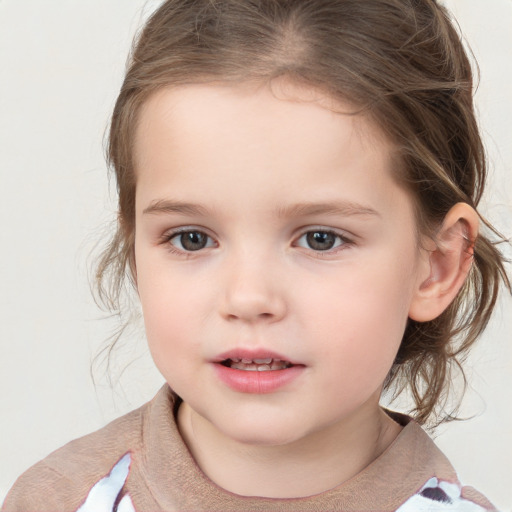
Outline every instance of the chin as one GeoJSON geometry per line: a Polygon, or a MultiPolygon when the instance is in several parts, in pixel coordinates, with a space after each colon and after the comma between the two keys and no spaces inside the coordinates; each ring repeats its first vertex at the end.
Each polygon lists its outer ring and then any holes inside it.
{"type": "Polygon", "coordinates": [[[282,446],[291,444],[307,436],[307,432],[297,430],[297,421],[290,423],[279,421],[272,421],[268,418],[264,421],[256,421],[250,418],[245,421],[234,421],[229,423],[229,425],[217,425],[217,427],[224,435],[237,442],[242,444],[254,446],[282,446]]]}

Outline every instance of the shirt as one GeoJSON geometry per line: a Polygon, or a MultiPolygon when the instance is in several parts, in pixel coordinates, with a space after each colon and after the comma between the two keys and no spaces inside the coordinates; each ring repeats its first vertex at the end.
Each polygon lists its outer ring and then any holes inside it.
{"type": "Polygon", "coordinates": [[[406,416],[391,412],[392,417],[405,426],[387,450],[358,474],[331,490],[309,497],[284,499],[240,496],[224,490],[211,481],[198,467],[180,436],[176,422],[176,402],[169,387],[164,385],[154,399],[96,432],[68,443],[32,467],[19,478],[5,499],[1,512],[91,512],[224,511],[352,511],[407,512],[438,511],[479,512],[496,510],[486,498],[472,488],[461,486],[455,471],[447,459],[418,424],[406,416]]]}

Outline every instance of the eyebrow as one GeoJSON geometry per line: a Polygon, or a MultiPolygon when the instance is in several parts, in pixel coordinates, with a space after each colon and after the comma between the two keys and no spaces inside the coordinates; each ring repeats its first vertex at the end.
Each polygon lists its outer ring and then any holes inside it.
{"type": "Polygon", "coordinates": [[[198,204],[167,200],[158,200],[152,202],[148,207],[143,210],[143,214],[178,214],[196,216],[208,216],[212,213],[208,209],[198,204]]]}
{"type": "MultiPolygon", "coordinates": [[[[358,216],[381,216],[374,208],[349,201],[341,201],[339,202],[319,203],[311,202],[299,203],[284,207],[278,207],[276,213],[278,218],[282,218],[301,217],[319,215],[358,216]]],[[[169,200],[156,200],[143,210],[143,214],[176,214],[207,217],[213,214],[208,208],[198,204],[169,200]]]]}
{"type": "Polygon", "coordinates": [[[279,207],[277,213],[279,218],[321,215],[319,214],[327,215],[350,216],[375,216],[380,217],[380,214],[374,208],[349,201],[339,201],[341,202],[318,203],[300,203],[284,207],[279,207]]]}

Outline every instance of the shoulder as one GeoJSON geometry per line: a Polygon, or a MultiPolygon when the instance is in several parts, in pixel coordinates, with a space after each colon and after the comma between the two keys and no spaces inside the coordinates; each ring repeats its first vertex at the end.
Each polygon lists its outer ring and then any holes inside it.
{"type": "Polygon", "coordinates": [[[97,481],[109,474],[113,466],[128,452],[136,453],[141,448],[141,435],[147,410],[150,406],[150,402],[140,408],[117,419],[98,431],[70,442],[30,468],[19,477],[7,495],[2,508],[2,512],[59,511],[75,511],[82,503],[84,498],[97,481]]]}
{"type": "Polygon", "coordinates": [[[410,497],[397,509],[397,512],[419,512],[425,510],[438,510],[468,512],[489,512],[497,510],[486,497],[471,487],[461,485],[456,470],[430,437],[419,425],[409,418],[395,413],[393,417],[406,425],[401,436],[399,436],[397,460],[393,461],[404,465],[407,469],[402,475],[403,479],[413,484],[405,495],[410,497]]]}
{"type": "Polygon", "coordinates": [[[462,487],[459,482],[447,481],[433,477],[415,494],[412,496],[397,509],[396,512],[416,512],[442,510],[446,512],[497,512],[497,510],[481,493],[470,487],[462,487]]]}

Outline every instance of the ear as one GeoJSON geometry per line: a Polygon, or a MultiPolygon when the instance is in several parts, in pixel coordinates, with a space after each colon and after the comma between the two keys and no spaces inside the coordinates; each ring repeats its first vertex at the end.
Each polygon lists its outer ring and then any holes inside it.
{"type": "Polygon", "coordinates": [[[426,260],[422,263],[426,268],[419,280],[409,309],[409,318],[419,322],[425,322],[437,318],[449,305],[456,297],[464,282],[470,270],[473,260],[474,244],[478,234],[479,218],[475,210],[466,203],[457,203],[448,212],[434,240],[430,240],[431,246],[427,250],[426,260]]]}

